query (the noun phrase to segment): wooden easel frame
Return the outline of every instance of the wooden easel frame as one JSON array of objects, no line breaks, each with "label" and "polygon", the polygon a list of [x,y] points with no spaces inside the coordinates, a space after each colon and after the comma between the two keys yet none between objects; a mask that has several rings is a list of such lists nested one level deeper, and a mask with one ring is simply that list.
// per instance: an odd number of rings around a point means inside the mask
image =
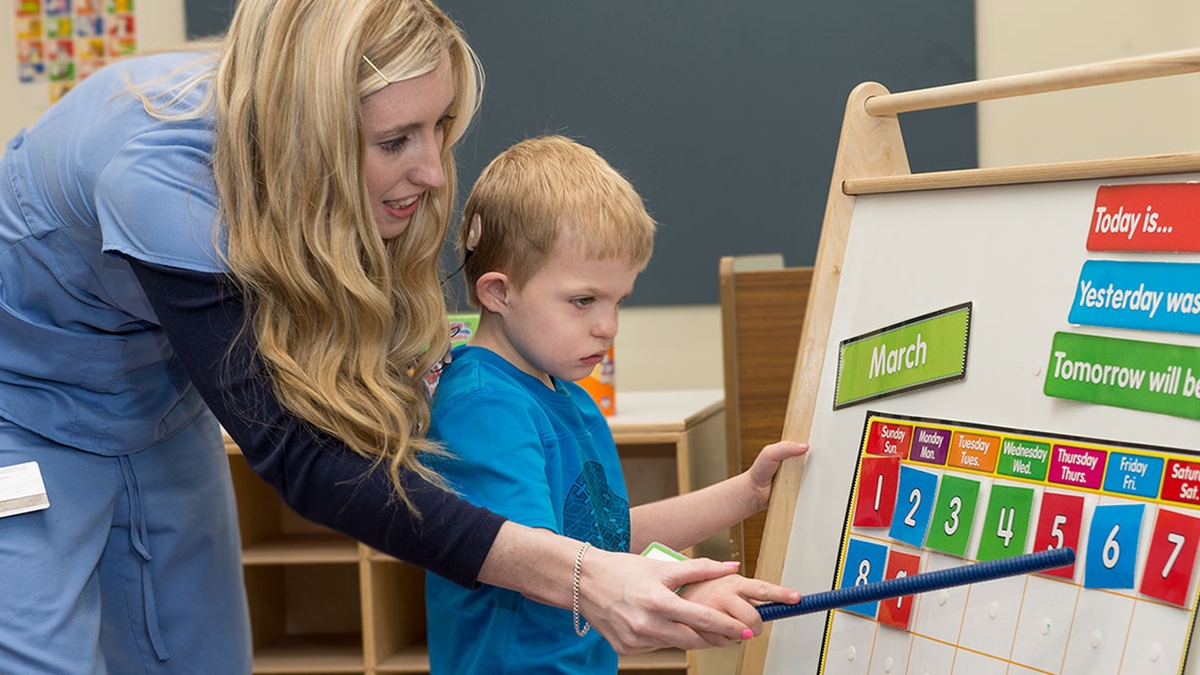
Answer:
[{"label": "wooden easel frame", "polygon": [[[1175,75],[1200,72],[1200,48],[944,86],[893,94],[877,82],[859,84],[849,95],[835,162],[782,438],[805,440],[810,434],[856,195],[967,187],[1154,175],[1200,171],[1200,152],[913,174],[910,170],[897,116],[902,113],[1026,95]],[[786,462],[777,475],[766,519],[756,578],[777,583],[781,580],[803,468],[803,458]],[[762,674],[770,638],[770,623],[763,635],[744,644],[738,674]]]}]

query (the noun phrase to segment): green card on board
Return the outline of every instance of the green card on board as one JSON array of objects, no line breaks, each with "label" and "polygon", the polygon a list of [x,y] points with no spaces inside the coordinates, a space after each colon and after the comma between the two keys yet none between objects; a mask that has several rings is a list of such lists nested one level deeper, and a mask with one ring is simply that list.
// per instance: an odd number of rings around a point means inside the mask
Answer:
[{"label": "green card on board", "polygon": [[839,364],[834,404],[835,409],[934,384],[963,378],[965,371],[970,329],[971,303],[964,303],[842,341],[839,350]]}]

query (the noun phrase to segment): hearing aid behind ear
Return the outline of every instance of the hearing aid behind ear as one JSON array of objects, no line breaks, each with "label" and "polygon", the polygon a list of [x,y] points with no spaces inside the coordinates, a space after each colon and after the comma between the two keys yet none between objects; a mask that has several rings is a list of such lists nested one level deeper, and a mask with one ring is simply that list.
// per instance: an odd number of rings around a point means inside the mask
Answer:
[{"label": "hearing aid behind ear", "polygon": [[478,244],[481,234],[482,224],[480,214],[475,214],[472,218],[468,226],[466,241],[466,251],[461,262],[457,268],[443,279],[441,283],[446,284],[450,279],[464,268],[466,263]]},{"label": "hearing aid behind ear", "polygon": [[468,228],[466,243],[466,250],[470,252],[474,251],[478,244],[481,234],[481,229],[482,225],[480,216],[477,212],[472,218]]}]

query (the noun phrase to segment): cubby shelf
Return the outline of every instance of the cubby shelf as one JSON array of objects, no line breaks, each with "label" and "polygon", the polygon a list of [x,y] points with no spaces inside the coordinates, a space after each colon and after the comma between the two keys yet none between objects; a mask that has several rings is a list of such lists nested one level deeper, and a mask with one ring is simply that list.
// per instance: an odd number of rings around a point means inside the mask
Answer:
[{"label": "cubby shelf", "polygon": [[[285,506],[276,493],[252,472],[235,444],[226,437],[226,448],[237,501],[243,546],[243,563],[253,634],[255,675],[379,675],[430,672],[425,640],[424,572],[302,518]],[[626,473],[631,502],[636,505],[697,488],[725,477],[723,395],[720,390],[618,393],[618,414],[609,419]],[[651,653],[620,658],[622,675],[698,675],[702,669],[697,653],[665,648]],[[695,548],[696,555],[728,556],[728,536],[718,535]]]}]

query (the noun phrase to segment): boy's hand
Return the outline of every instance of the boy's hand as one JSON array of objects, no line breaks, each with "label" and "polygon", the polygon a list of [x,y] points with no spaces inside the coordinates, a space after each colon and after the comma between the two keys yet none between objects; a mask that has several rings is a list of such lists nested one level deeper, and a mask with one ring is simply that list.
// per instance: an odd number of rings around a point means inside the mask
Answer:
[{"label": "boy's hand", "polygon": [[[726,605],[737,605],[736,599],[721,598],[718,590],[710,590],[705,598],[711,601],[695,603],[684,600],[673,590],[681,586],[700,584],[721,577],[734,575],[733,568],[711,560],[662,561],[629,554],[590,549],[582,565],[581,598],[581,613],[609,642],[619,654],[637,654],[668,646],[689,650],[725,646],[732,640],[740,638],[748,628],[761,630],[761,617],[753,610],[753,618],[742,609],[736,617],[723,609]],[[741,616],[751,619],[755,624],[743,623]]]},{"label": "boy's hand", "polygon": [[[713,608],[736,619],[747,625],[754,635],[762,634],[763,622],[754,605],[766,602],[779,602],[793,604],[802,599],[799,592],[762,581],[735,574],[724,577],[690,584],[683,588],[680,595],[687,600]],[[752,636],[744,633],[743,640]]]},{"label": "boy's hand", "polygon": [[808,444],[789,441],[780,441],[763,448],[746,474],[749,478],[753,498],[757,500],[757,510],[767,509],[774,476],[782,462],[787,459],[805,454],[809,448]]}]

